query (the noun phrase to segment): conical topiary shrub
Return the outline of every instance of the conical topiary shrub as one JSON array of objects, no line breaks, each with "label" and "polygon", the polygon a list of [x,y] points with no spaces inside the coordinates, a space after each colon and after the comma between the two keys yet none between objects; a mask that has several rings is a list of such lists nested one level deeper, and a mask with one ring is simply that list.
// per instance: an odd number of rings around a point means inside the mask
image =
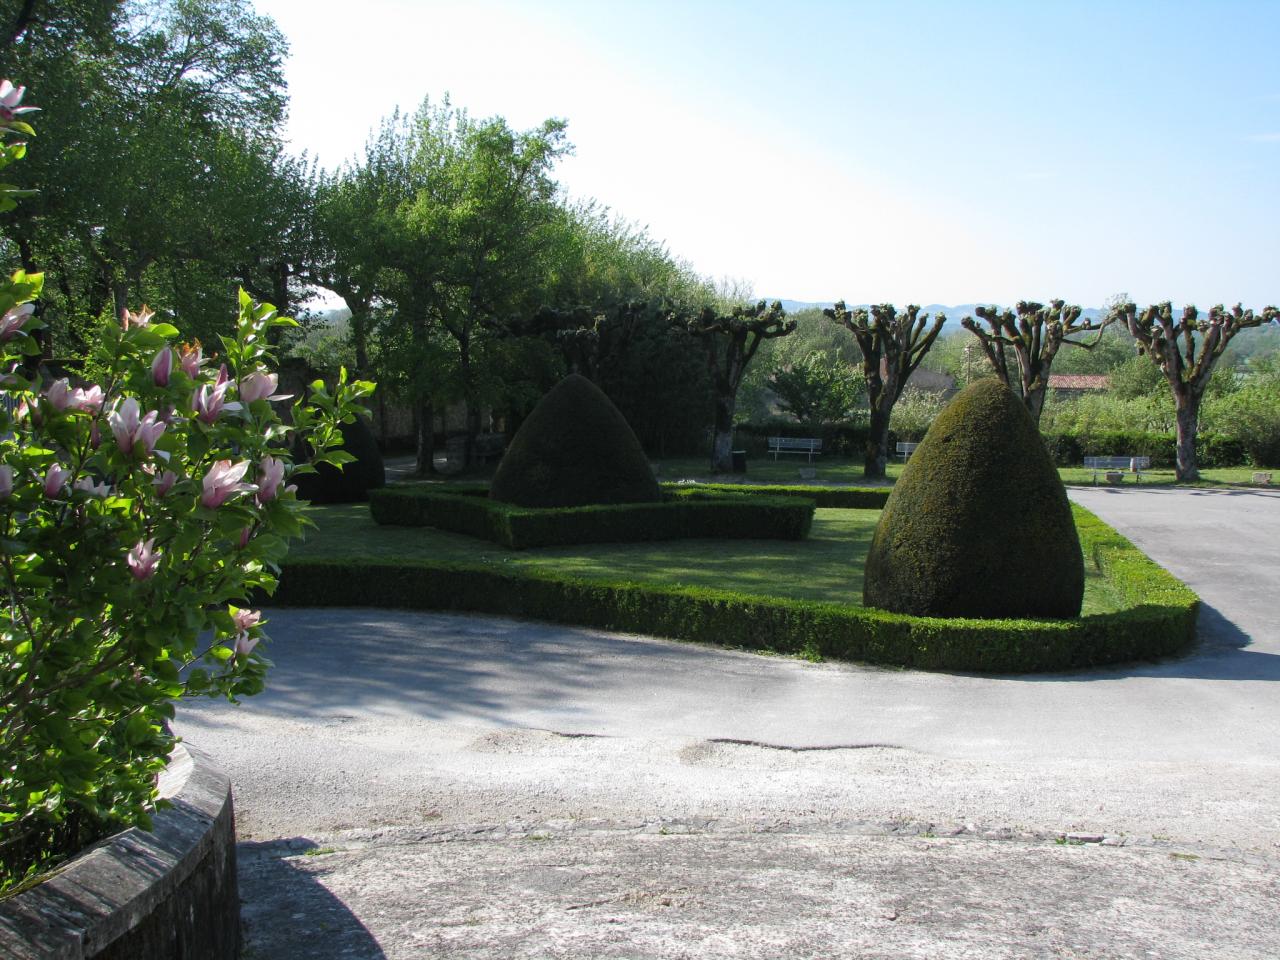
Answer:
[{"label": "conical topiary shrub", "polygon": [[531,507],[556,507],[660,501],[660,490],[646,455],[626,419],[600,389],[584,377],[574,374],[565,378],[545,395],[517,431],[496,471],[490,490],[491,499]]},{"label": "conical topiary shrub", "polygon": [[993,618],[1071,618],[1080,615],[1084,582],[1082,553],[1065,489],[1026,408],[1001,381],[988,378],[965,389],[938,416],[909,461],[885,505],[865,562],[864,604],[893,611],[925,616]]}]

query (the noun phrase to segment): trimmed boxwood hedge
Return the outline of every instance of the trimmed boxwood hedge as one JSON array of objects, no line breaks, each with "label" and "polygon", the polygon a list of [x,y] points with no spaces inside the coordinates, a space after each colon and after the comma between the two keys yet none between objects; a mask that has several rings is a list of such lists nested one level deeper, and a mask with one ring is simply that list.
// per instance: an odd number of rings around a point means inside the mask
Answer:
[{"label": "trimmed boxwood hedge", "polygon": [[354,606],[483,612],[740,647],[935,670],[1010,673],[1055,671],[1167,656],[1183,652],[1194,642],[1198,597],[1090,513],[1075,509],[1085,555],[1115,583],[1130,609],[1071,620],[970,620],[915,617],[839,603],[796,600],[693,588],[578,578],[537,570],[512,570],[485,565],[307,560],[286,561],[273,603],[289,606]]},{"label": "trimmed boxwood hedge", "polygon": [[792,496],[813,500],[818,508],[875,509],[883,509],[892,487],[837,487],[810,485],[738,484],[715,484],[707,483],[695,485],[665,484],[663,489],[691,489],[771,496]]},{"label": "trimmed boxwood hedge", "polygon": [[553,508],[529,508],[487,499],[483,485],[444,485],[428,487],[402,487],[379,490],[370,495],[371,514],[377,524],[399,526],[428,526],[492,541],[512,549],[520,549],[590,543],[646,541],[696,538],[802,540],[811,528],[815,506],[813,500],[788,496],[750,496],[691,487],[664,491],[661,502]]}]

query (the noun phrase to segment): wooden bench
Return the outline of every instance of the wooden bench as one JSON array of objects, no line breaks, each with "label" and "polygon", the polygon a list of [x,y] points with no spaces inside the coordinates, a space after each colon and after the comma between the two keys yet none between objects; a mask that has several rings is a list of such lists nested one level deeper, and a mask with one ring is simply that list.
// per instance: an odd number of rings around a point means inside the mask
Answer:
[{"label": "wooden bench", "polygon": [[[1121,482],[1124,471],[1132,472],[1140,482],[1142,475],[1142,471],[1150,468],[1150,457],[1110,456],[1084,457],[1084,468],[1093,470],[1093,484],[1097,486],[1099,473],[1107,475],[1108,482]],[[1119,472],[1119,477],[1113,476]]]},{"label": "wooden bench", "polygon": [[779,454],[784,453],[805,453],[811,463],[814,456],[821,453],[822,439],[815,438],[768,437],[768,450],[776,461]]},{"label": "wooden bench", "polygon": [[898,442],[896,445],[896,450],[902,461],[906,462],[919,445],[917,442]]}]

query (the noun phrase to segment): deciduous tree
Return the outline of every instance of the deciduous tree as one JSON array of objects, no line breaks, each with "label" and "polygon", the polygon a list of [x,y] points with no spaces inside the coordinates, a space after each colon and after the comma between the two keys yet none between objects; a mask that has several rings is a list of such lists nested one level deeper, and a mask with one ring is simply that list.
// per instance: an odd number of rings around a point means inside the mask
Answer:
[{"label": "deciduous tree", "polygon": [[1203,318],[1194,305],[1185,306],[1179,319],[1175,320],[1172,305],[1166,301],[1140,311],[1132,302],[1115,307],[1109,318],[1123,322],[1137,342],[1140,350],[1148,355],[1164,376],[1174,399],[1176,420],[1176,476],[1179,481],[1191,482],[1199,479],[1195,444],[1201,403],[1218,361],[1229,343],[1241,330],[1280,321],[1280,311],[1271,305],[1258,312],[1242,309],[1240,303],[1228,310],[1217,304]]},{"label": "deciduous tree", "polygon": [[870,422],[863,473],[867,478],[884,478],[887,466],[889,428],[892,410],[911,376],[938,336],[947,318],[940,312],[932,320],[921,314],[919,305],[908,305],[900,315],[892,304],[883,304],[849,310],[842,300],[823,312],[828,319],[844,326],[854,334],[863,357],[863,370],[870,409]]},{"label": "deciduous tree", "polygon": [[[1097,322],[1081,318],[1082,310],[1079,306],[1067,305],[1061,300],[1053,300],[1048,305],[1020,300],[1014,310],[1001,311],[995,307],[978,306],[975,311],[988,327],[984,330],[972,317],[962,317],[961,324],[978,338],[987,357],[997,376],[1019,396],[1037,424],[1043,408],[1052,364],[1060,348],[1065,345],[1091,349],[1099,343],[1106,327],[1112,320],[1107,318]],[[1092,341],[1072,340],[1070,335],[1094,331],[1098,334]],[[1008,350],[1016,357],[1017,380],[1008,362]]]},{"label": "deciduous tree", "polygon": [[796,329],[796,321],[787,319],[780,302],[760,301],[753,306],[736,306],[728,310],[706,306],[690,318],[676,314],[673,320],[702,341],[713,390],[714,417],[711,468],[713,473],[729,472],[732,468],[732,437],[738,388],[749,365],[763,341],[789,335]]}]

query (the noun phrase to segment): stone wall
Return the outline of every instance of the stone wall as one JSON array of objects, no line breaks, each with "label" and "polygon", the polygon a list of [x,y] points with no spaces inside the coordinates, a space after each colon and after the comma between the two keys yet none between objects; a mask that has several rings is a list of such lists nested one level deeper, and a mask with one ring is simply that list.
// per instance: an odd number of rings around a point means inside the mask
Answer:
[{"label": "stone wall", "polygon": [[0,903],[0,956],[14,960],[175,960],[232,960],[239,955],[239,903],[236,876],[234,818],[230,781],[199,750],[179,744],[161,781],[161,792],[173,805],[154,816],[152,833],[132,828],[93,846],[40,885]]}]

